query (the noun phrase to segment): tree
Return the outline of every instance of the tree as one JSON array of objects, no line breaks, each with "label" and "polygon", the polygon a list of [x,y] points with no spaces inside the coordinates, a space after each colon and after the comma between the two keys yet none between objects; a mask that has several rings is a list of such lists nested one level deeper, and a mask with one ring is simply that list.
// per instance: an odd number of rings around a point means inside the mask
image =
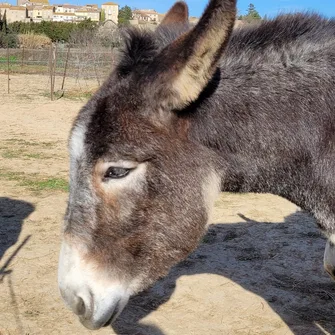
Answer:
[{"label": "tree", "polygon": [[12,48],[16,48],[18,45],[18,38],[16,34],[10,31],[7,24],[6,13],[6,9],[1,17],[1,12],[0,15],[0,48],[8,48],[6,47]]},{"label": "tree", "polygon": [[260,14],[258,12],[255,8],[255,6],[251,3],[250,2],[248,9],[247,14],[246,16],[251,19],[258,20],[262,19],[261,18]]},{"label": "tree", "polygon": [[7,33],[7,22],[6,15],[6,11],[5,9],[2,19],[2,31],[5,33]]},{"label": "tree", "polygon": [[248,7],[247,14],[245,15],[241,15],[237,18],[240,20],[243,20],[249,23],[250,23],[261,20],[262,19],[260,15],[253,4],[251,2]]},{"label": "tree", "polygon": [[104,8],[101,12],[100,21],[103,22],[106,20],[106,14]]},{"label": "tree", "polygon": [[120,8],[118,18],[119,25],[127,25],[131,22],[129,22],[132,18],[132,11],[130,7],[126,5],[127,6],[123,6],[125,7]]},{"label": "tree", "polygon": [[85,30],[94,30],[98,28],[98,24],[90,19],[91,18],[85,18],[84,20],[79,22],[77,25],[78,29]]},{"label": "tree", "polygon": [[2,20],[1,9],[0,10],[0,33],[2,31],[3,27],[4,24]]}]

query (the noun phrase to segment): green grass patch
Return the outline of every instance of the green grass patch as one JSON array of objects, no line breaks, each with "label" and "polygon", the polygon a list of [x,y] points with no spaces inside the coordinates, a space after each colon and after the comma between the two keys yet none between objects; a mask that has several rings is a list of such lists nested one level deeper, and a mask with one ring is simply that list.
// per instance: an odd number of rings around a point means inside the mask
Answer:
[{"label": "green grass patch", "polygon": [[1,153],[1,157],[7,159],[25,159],[23,160],[32,159],[49,159],[53,158],[53,156],[45,154],[46,153],[36,152],[29,152],[23,148],[21,149],[5,148],[7,149],[1,149],[3,150]]},{"label": "green grass patch", "polygon": [[22,174],[22,173],[15,172],[3,171],[5,170],[0,170],[0,178],[3,179],[13,181],[18,181],[19,179]]},{"label": "green grass patch", "polygon": [[[19,62],[15,62],[13,61],[10,65],[10,73],[27,74],[40,74],[44,75],[48,73],[49,73],[49,68],[48,66],[38,65],[24,65],[22,66]],[[0,62],[0,73],[6,73],[8,68],[7,61],[6,59],[6,62]]]},{"label": "green grass patch", "polygon": [[9,159],[20,158],[20,156],[23,156],[19,153],[21,152],[10,150],[5,150],[5,151],[1,153],[1,156],[6,159]]},{"label": "green grass patch", "polygon": [[64,178],[54,177],[44,177],[37,174],[28,174],[3,170],[0,170],[0,179],[5,180],[14,181],[20,186],[24,187],[32,191],[38,192],[41,191],[59,191],[68,192],[68,182]]},{"label": "green grass patch", "polygon": [[28,141],[21,139],[11,138],[13,139],[6,139],[5,142],[10,143],[12,143],[16,145],[25,146],[37,146],[41,143],[37,142],[34,142]]},{"label": "green grass patch", "polygon": [[53,177],[55,178],[48,178],[36,180],[30,179],[23,180],[18,184],[21,186],[27,187],[29,189],[33,191],[46,191],[50,190],[57,191],[63,191],[67,192],[68,190],[68,182],[62,178],[57,178]]},{"label": "green grass patch", "polygon": [[[9,58],[9,62],[17,62],[18,58],[18,57],[14,55],[10,55]],[[0,63],[7,62],[8,62],[7,56],[4,56],[0,57]]]},{"label": "green grass patch", "polygon": [[1,154],[3,158],[31,158],[42,159],[52,158],[52,155],[47,155],[42,152],[35,152],[39,149],[44,150],[42,149],[46,149],[53,148],[56,144],[56,142],[38,142],[28,141],[21,139],[11,138],[13,139],[7,139],[0,143],[0,148],[3,152]]},{"label": "green grass patch", "polygon": [[5,142],[15,143],[16,144],[22,146],[38,146],[49,147],[53,147],[55,144],[55,142],[36,142],[28,141],[21,139],[11,138],[13,139],[6,139]]}]

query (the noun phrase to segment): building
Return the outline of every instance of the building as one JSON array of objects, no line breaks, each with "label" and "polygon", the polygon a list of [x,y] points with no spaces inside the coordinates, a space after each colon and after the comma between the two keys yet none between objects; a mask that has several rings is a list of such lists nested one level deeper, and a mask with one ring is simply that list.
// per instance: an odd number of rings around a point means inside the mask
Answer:
[{"label": "building", "polygon": [[75,22],[77,21],[77,17],[75,13],[55,13],[57,12],[53,13],[53,17],[52,20],[55,22]]},{"label": "building", "polygon": [[0,4],[0,8],[1,16],[3,16],[5,12],[6,14],[6,19],[7,23],[9,23],[17,21],[28,21],[28,16],[27,9],[24,7],[16,6],[12,6],[6,3],[4,4]]},{"label": "building", "polygon": [[31,22],[30,18],[32,18],[33,14],[33,12],[34,6],[30,5],[27,5],[25,6],[27,10],[27,16]]},{"label": "building", "polygon": [[93,8],[91,4],[90,6],[86,6],[79,9],[74,12],[76,13],[74,13],[77,19],[77,21],[81,21],[87,19],[89,19],[94,22],[99,22],[100,20],[100,11],[97,6]]},{"label": "building", "polygon": [[49,4],[49,0],[17,0],[17,6],[48,6]]},{"label": "building", "polygon": [[7,15],[7,14],[11,6],[9,3],[0,3],[0,8],[1,18],[4,14],[6,10],[6,17]]},{"label": "building", "polygon": [[40,6],[32,6],[32,8],[29,8],[30,17],[31,21],[36,22],[48,21],[52,21],[53,20],[54,8],[53,6],[44,6],[38,5]]},{"label": "building", "polygon": [[[31,21],[34,22],[50,21],[61,22],[80,22],[86,19],[89,19],[94,22],[99,22],[101,19],[101,10],[97,4],[88,4],[84,6],[78,6],[67,4],[49,5],[49,0],[18,0],[16,1],[22,5],[18,6],[13,6],[8,3],[0,3],[0,12],[2,15],[6,12],[7,21],[12,22],[16,21],[27,22]],[[108,16],[106,19],[113,20],[116,24],[118,21],[118,5],[114,3],[107,3],[103,5]]]},{"label": "building", "polygon": [[101,8],[104,13],[104,21],[110,20],[117,24],[118,23],[119,5],[113,2],[107,2],[103,4],[102,4]]},{"label": "building", "polygon": [[145,21],[149,23],[159,23],[159,15],[155,10],[151,9],[145,9],[141,10],[134,10],[132,13],[132,19],[135,20],[141,21]]},{"label": "building", "polygon": [[80,9],[83,6],[79,6],[67,4],[59,4],[55,5],[54,4],[55,9],[55,13],[75,13],[75,11]]}]

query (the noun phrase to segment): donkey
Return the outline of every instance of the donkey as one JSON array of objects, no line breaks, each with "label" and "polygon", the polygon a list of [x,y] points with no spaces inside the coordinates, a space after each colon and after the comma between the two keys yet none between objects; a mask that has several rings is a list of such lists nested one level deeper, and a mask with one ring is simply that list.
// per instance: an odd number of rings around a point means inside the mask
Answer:
[{"label": "donkey", "polygon": [[109,325],[121,312],[131,296],[151,285],[195,249],[205,230],[218,191],[273,193],[288,199],[313,215],[328,239],[325,256],[325,267],[333,276],[335,267],[335,197],[334,193],[335,149],[335,20],[328,20],[314,14],[285,15],[260,24],[233,31],[236,14],[236,0],[211,0],[197,25],[191,28],[188,23],[188,8],[184,2],[178,2],[172,7],[155,33],[130,28],[120,61],[106,82],[80,112],[74,123],[69,141],[70,159],[70,191],[59,263],[59,285],[62,298],[87,328],[94,329]]}]

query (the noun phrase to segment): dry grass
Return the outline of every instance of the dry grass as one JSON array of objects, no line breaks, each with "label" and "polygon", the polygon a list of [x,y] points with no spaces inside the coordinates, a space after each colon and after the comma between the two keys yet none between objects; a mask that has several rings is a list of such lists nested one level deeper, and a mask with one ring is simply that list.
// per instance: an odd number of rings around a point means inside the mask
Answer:
[{"label": "dry grass", "polygon": [[26,34],[20,34],[18,35],[20,46],[29,49],[43,48],[51,44],[51,39],[45,35],[41,34],[28,33]]}]

